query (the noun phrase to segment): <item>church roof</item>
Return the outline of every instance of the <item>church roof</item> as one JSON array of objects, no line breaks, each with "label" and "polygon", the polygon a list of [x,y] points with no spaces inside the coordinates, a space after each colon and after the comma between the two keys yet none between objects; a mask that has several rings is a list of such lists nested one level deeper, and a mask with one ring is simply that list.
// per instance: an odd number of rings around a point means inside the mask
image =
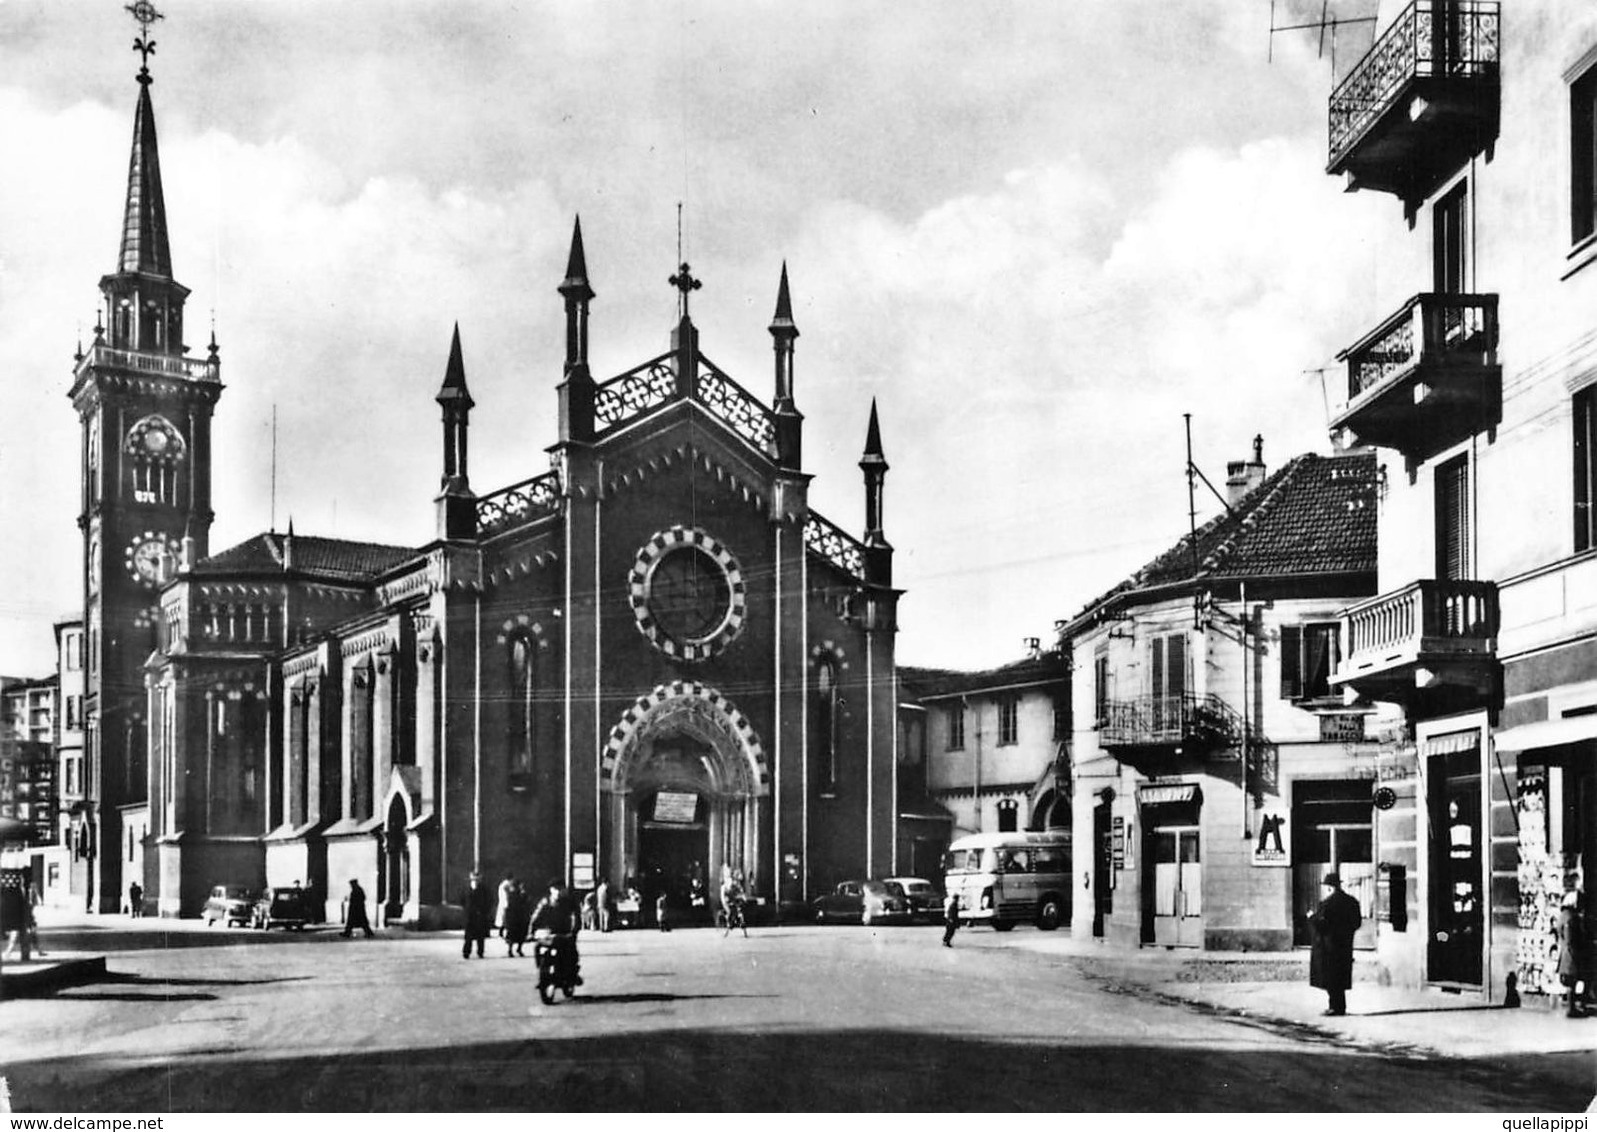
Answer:
[{"label": "church roof", "polygon": [[190,571],[191,575],[206,575],[294,571],[298,573],[343,581],[370,581],[414,557],[417,552],[414,548],[275,532],[264,532],[200,561]]},{"label": "church roof", "polygon": [[977,694],[1024,686],[1050,683],[1064,679],[1065,671],[1061,656],[1055,652],[1045,652],[994,668],[972,671],[914,667],[900,665],[897,669],[907,700],[936,699],[954,695]]},{"label": "church roof", "polygon": [[1289,580],[1367,574],[1373,579],[1376,568],[1376,510],[1370,504],[1377,474],[1374,452],[1363,451],[1326,456],[1309,453],[1294,458],[1233,506],[1181,540],[1106,593],[1089,603],[1078,618],[1108,604],[1116,604],[1145,591],[1188,583],[1243,579]]},{"label": "church roof", "polygon": [[159,159],[155,120],[147,76],[143,76],[135,115],[122,239],[117,271],[172,278],[172,267]]}]

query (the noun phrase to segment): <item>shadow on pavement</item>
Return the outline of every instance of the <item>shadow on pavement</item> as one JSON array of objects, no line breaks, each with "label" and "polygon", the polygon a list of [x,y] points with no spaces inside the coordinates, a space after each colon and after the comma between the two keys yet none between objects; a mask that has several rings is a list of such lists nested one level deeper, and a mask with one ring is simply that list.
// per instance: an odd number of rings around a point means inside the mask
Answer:
[{"label": "shadow on pavement", "polygon": [[60,1000],[80,1002],[106,1001],[129,1002],[201,1002],[216,1001],[219,996],[209,993],[192,992],[171,994],[158,992],[153,990],[149,993],[82,991],[75,989],[58,993],[55,997]]},{"label": "shadow on pavement", "polygon": [[128,973],[111,972],[104,979],[96,980],[97,984],[110,984],[133,986],[253,986],[310,981],[314,976],[307,975],[260,978],[206,978],[154,977]]},{"label": "shadow on pavement", "polygon": [[310,1051],[294,1056],[229,1051],[180,1052],[131,1064],[126,1054],[11,1061],[6,1070],[16,1111],[26,1111],[266,1111],[270,1112],[595,1111],[1304,1111],[1581,1111],[1593,1097],[1587,1058],[1543,1055],[1483,1060],[1412,1059],[1327,1047],[1240,1050],[1225,1044],[1094,1043],[974,1037],[879,1028],[760,1031],[743,1029],[627,1030],[577,1038],[550,1034],[517,1041],[439,1044],[392,1050],[337,1053]]},{"label": "shadow on pavement", "polygon": [[739,999],[775,999],[775,995],[720,994],[676,994],[657,992],[642,992],[610,995],[600,994],[593,995],[581,994],[572,1000],[574,1003],[605,1004],[656,1003],[698,1000]]}]

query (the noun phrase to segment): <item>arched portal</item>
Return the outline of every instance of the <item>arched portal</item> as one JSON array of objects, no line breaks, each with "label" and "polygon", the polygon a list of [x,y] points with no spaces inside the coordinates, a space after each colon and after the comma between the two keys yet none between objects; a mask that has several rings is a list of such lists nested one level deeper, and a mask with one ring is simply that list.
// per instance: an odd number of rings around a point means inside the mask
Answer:
[{"label": "arched portal", "polygon": [[411,896],[411,868],[409,840],[407,830],[409,817],[403,796],[396,790],[391,798],[385,825],[385,836],[383,840],[384,856],[385,921],[398,921],[403,915],[404,908]]},{"label": "arched portal", "polygon": [[748,719],[715,690],[696,683],[676,682],[639,699],[612,731],[601,764],[601,788],[607,797],[603,812],[604,873],[616,884],[636,880],[648,896],[662,888],[680,896],[686,895],[695,876],[713,901],[723,868],[741,870],[757,893],[771,891],[761,850],[771,830],[769,770],[760,741]]}]

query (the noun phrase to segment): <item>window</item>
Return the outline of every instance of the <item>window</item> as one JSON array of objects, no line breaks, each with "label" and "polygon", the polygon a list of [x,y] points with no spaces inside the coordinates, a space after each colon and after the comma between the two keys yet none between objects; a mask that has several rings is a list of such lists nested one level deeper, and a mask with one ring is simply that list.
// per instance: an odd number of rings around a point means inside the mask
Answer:
[{"label": "window", "polygon": [[1574,550],[1579,552],[1597,548],[1597,385],[1592,385],[1575,394],[1573,401],[1574,509]]},{"label": "window", "polygon": [[1571,243],[1578,244],[1597,233],[1597,67],[1593,67],[1570,86],[1571,158]]},{"label": "window", "polygon": [[1435,487],[1436,533],[1436,577],[1441,580],[1465,580],[1471,574],[1471,522],[1467,455],[1462,455],[1437,467]]},{"label": "window", "polygon": [[1339,659],[1339,625],[1334,621],[1281,626],[1280,650],[1281,660],[1281,698],[1291,700],[1330,698],[1333,694],[1329,679]]},{"label": "window", "polygon": [[837,734],[840,700],[836,664],[824,659],[817,664],[815,687],[813,697],[812,742],[816,772],[823,794],[835,792],[838,783]]},{"label": "window", "polygon": [[1095,655],[1094,670],[1095,726],[1102,728],[1108,723],[1110,695],[1110,681],[1109,660],[1106,650]]},{"label": "window", "polygon": [[1018,732],[1018,697],[1004,697],[998,701],[998,745],[1012,745],[1017,742]]},{"label": "window", "polygon": [[1150,640],[1150,712],[1154,731],[1159,732],[1181,727],[1185,718],[1184,705],[1187,689],[1186,634],[1171,634]]},{"label": "window", "polygon": [[81,728],[81,697],[76,695],[70,695],[66,697],[65,728],[69,730],[76,730]]},{"label": "window", "polygon": [[1018,803],[1013,799],[1003,799],[997,803],[998,832],[1016,832],[1018,824]]},{"label": "window", "polygon": [[965,745],[965,709],[963,703],[951,705],[946,711],[947,731],[947,750],[963,750]]},{"label": "window", "polygon": [[65,650],[65,666],[67,670],[74,671],[82,668],[82,639],[79,633],[70,633],[64,638]]},{"label": "window", "polygon": [[1433,283],[1435,291],[1442,294],[1462,294],[1467,292],[1467,255],[1469,244],[1467,222],[1467,182],[1462,182],[1436,201],[1433,211]]},{"label": "window", "polygon": [[537,668],[535,643],[528,634],[522,633],[512,637],[509,648],[509,676],[511,688],[508,743],[511,783],[514,788],[523,789],[529,787],[533,766],[533,746],[535,741]]}]

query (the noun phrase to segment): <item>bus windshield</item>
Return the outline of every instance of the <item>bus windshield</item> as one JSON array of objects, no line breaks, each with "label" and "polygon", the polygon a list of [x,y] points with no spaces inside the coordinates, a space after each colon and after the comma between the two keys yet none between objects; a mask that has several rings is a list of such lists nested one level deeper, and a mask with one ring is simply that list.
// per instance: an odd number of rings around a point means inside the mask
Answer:
[{"label": "bus windshield", "polygon": [[945,873],[973,873],[994,871],[995,857],[993,850],[989,849],[973,848],[972,849],[952,850],[945,854]]}]

